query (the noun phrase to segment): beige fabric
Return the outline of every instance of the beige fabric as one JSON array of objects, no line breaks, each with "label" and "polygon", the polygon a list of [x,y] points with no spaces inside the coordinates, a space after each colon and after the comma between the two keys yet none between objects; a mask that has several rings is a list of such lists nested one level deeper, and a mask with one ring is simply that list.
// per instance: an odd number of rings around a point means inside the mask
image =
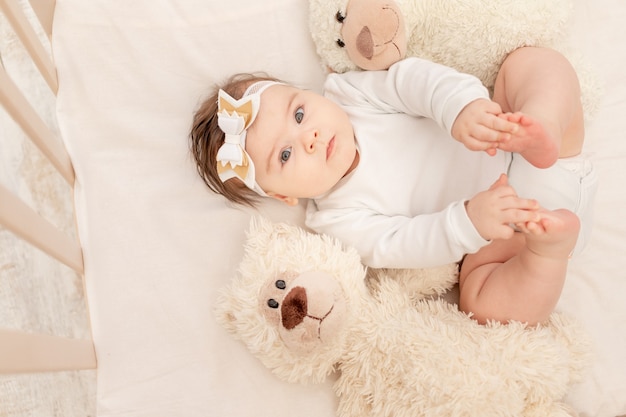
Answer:
[{"label": "beige fabric", "polygon": [[[307,35],[305,6],[292,0],[239,0],[229,3],[201,0],[107,0],[58,0],[54,30],[54,49],[60,80],[58,112],[61,131],[77,171],[76,205],[81,239],[85,248],[86,274],[98,359],[98,414],[104,416],[275,415],[332,415],[334,401],[328,385],[304,387],[279,383],[215,323],[211,310],[217,288],[230,279],[242,254],[241,244],[251,211],[234,209],[209,193],[196,176],[187,151],[186,138],[192,111],[208,85],[235,72],[262,70],[309,87],[320,88],[322,73]],[[621,0],[576,0],[576,39],[593,57],[601,77],[609,83],[601,109],[588,130],[587,151],[592,152],[601,181],[596,207],[596,227],[589,249],[573,262],[559,307],[581,318],[595,339],[598,359],[588,378],[568,396],[583,416],[612,416],[626,413],[626,313],[622,299],[626,291],[626,275],[620,258],[626,250],[626,220],[616,208],[626,205],[623,187],[626,147],[621,120],[626,109],[625,51],[621,43],[626,34],[626,7]],[[261,210],[275,220],[288,218],[301,223],[302,209],[291,210],[276,203],[268,203]]]},{"label": "beige fabric", "polygon": [[[100,416],[203,416],[214,415],[241,416],[259,415],[292,416],[295,409],[300,416],[332,416],[335,400],[328,385],[305,387],[280,383],[215,323],[212,308],[216,292],[234,273],[242,252],[243,235],[250,213],[230,207],[209,192],[197,176],[188,153],[187,137],[193,111],[212,84],[236,72],[263,71],[307,87],[320,87],[323,74],[307,35],[305,8],[292,0],[219,2],[202,0],[170,0],[108,1],[58,0],[52,39],[59,77],[58,111],[60,128],[75,166],[77,182],[75,199],[81,240],[84,246],[85,271],[98,361],[98,412]],[[266,206],[274,218],[301,219],[302,209],[292,210],[277,203]]]},{"label": "beige fabric", "polygon": [[569,275],[558,307],[577,316],[585,323],[595,342],[596,361],[586,380],[572,391],[569,397],[582,416],[611,416],[626,414],[626,313],[623,300],[626,289],[626,271],[623,260],[626,249],[626,220],[621,209],[626,203],[626,195],[624,191],[626,144],[622,120],[626,106],[626,78],[624,68],[626,61],[626,50],[615,41],[626,38],[626,27],[622,23],[626,17],[626,3],[619,0],[575,0],[575,20],[572,32],[572,38],[588,56],[601,82],[604,91],[598,112],[587,126],[585,151],[589,153],[596,167],[600,182],[596,198],[594,223],[589,246],[580,256],[571,262]]}]

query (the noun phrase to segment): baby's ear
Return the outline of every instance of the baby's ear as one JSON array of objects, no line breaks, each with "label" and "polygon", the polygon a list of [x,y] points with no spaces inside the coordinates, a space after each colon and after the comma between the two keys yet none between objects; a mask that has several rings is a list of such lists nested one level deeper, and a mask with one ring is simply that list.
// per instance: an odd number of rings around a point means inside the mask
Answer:
[{"label": "baby's ear", "polygon": [[294,206],[298,204],[298,198],[294,197],[290,197],[271,192],[268,192],[267,195],[272,198],[276,199],[285,203],[290,206]]}]

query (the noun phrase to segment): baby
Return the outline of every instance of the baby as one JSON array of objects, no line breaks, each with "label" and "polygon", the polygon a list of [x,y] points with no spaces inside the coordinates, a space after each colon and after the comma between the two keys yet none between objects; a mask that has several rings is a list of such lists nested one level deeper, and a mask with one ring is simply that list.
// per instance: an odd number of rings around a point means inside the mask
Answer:
[{"label": "baby", "polygon": [[546,320],[559,300],[571,252],[582,247],[588,236],[589,212],[597,180],[589,161],[573,157],[581,152],[584,134],[578,84],[574,70],[561,55],[549,49],[521,48],[507,57],[496,83],[493,100],[476,78],[418,58],[407,58],[386,70],[329,74],[323,96],[263,76],[236,76],[202,104],[195,116],[190,136],[192,150],[201,177],[211,189],[235,203],[253,205],[260,196],[274,198],[294,206],[301,199],[308,199],[306,225],[319,232],[329,234],[356,248],[368,266],[392,268],[419,268],[460,261],[460,308],[480,322],[516,320],[535,324]]}]

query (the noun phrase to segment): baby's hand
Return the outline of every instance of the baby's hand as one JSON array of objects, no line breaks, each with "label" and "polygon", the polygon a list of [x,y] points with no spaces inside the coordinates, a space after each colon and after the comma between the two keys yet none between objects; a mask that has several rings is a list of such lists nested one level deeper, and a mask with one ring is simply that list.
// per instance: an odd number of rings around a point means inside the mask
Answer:
[{"label": "baby's hand", "polygon": [[496,153],[499,143],[509,141],[512,133],[516,132],[518,128],[518,124],[511,120],[498,116],[503,112],[499,104],[487,99],[478,99],[468,104],[459,114],[452,127],[452,136],[457,140],[465,145],[469,149],[475,151],[484,151],[493,156]]},{"label": "baby's hand", "polygon": [[488,190],[479,193],[467,202],[466,209],[470,219],[481,236],[487,240],[512,238],[514,231],[510,225],[515,224],[533,222],[538,222],[541,218],[539,211],[540,207],[536,200],[519,198],[514,189],[510,186],[506,175],[502,174],[499,178]]}]

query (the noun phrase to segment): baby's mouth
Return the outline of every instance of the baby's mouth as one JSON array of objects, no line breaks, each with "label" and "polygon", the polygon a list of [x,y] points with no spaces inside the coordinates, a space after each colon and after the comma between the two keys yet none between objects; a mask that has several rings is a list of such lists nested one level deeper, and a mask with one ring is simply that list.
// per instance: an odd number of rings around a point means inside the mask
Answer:
[{"label": "baby's mouth", "polygon": [[333,152],[334,150],[335,141],[335,137],[333,136],[329,142],[327,146],[326,153],[326,160],[328,160]]}]

